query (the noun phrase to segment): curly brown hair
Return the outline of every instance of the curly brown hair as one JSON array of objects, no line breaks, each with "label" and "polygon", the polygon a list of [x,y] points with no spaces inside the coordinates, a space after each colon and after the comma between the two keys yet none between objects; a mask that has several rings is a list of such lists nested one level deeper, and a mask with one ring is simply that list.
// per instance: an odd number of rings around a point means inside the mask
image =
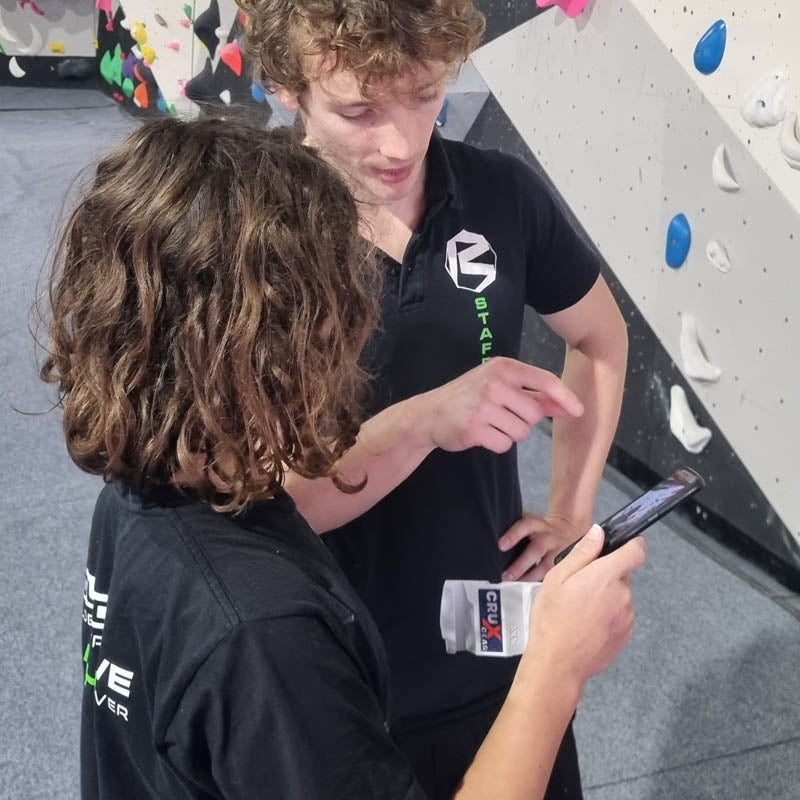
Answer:
[{"label": "curly brown hair", "polygon": [[379,273],[369,246],[360,235],[357,205],[336,173],[288,131],[258,131],[241,121],[205,119],[188,122],[168,117],[144,125],[98,164],[93,182],[68,219],[58,247],[49,286],[49,346],[40,377],[59,386],[67,448],[76,465],[88,472],[143,487],[168,484],[180,474],[194,476],[183,483],[221,511],[231,511],[276,493],[288,468],[308,478],[335,476],[335,463],[355,441],[366,377],[358,364],[361,346],[378,317]]},{"label": "curly brown hair", "polygon": [[349,70],[360,78],[364,95],[401,75],[409,65],[430,62],[440,62],[449,66],[461,65],[481,40],[485,27],[485,18],[471,0],[291,0],[236,0],[248,19],[243,48],[255,67],[256,76],[270,89],[280,85],[300,95],[318,75],[312,70],[311,59],[315,56],[334,56],[333,66]]}]

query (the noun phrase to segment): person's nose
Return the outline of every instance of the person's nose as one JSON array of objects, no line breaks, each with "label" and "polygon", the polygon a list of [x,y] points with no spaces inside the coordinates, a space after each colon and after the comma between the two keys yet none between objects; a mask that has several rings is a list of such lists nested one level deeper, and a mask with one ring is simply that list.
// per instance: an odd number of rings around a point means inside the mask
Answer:
[{"label": "person's nose", "polygon": [[379,149],[383,157],[394,162],[408,163],[414,156],[416,152],[415,140],[412,125],[396,118],[392,118],[387,121],[382,130]]}]

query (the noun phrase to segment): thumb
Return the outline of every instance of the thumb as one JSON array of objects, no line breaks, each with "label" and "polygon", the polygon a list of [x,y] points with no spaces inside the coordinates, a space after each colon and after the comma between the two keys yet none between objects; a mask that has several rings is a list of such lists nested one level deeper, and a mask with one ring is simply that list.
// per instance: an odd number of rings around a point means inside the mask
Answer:
[{"label": "thumb", "polygon": [[606,534],[600,525],[594,523],[587,534],[572,545],[570,551],[551,572],[557,571],[562,580],[575,573],[596,559],[602,550]]}]

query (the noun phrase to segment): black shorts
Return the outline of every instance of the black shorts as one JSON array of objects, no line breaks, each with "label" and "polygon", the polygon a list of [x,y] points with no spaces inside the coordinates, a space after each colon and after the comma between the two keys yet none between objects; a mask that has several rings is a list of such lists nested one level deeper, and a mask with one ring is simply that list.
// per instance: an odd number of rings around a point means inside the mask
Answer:
[{"label": "black shorts", "polygon": [[[507,693],[505,689],[453,710],[398,720],[391,726],[392,737],[410,761],[419,782],[430,800],[450,800],[497,716]],[[544,800],[583,800],[577,752],[571,721],[558,751]]]}]

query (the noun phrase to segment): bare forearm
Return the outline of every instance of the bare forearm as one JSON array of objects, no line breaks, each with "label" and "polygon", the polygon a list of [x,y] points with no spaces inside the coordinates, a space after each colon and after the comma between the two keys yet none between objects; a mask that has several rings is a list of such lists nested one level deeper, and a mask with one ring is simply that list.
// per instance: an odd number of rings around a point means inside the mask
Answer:
[{"label": "bare forearm", "polygon": [[505,703],[455,795],[453,800],[524,800],[538,800],[544,796],[554,761],[565,731],[580,696],[580,687],[559,677],[559,670],[541,663],[534,662],[526,665],[524,657]]},{"label": "bare forearm", "polygon": [[605,463],[618,425],[625,379],[627,356],[627,338],[622,334],[615,347],[603,355],[589,355],[576,348],[568,348],[562,380],[583,400],[585,411],[581,418],[558,418],[554,421],[553,432],[552,477],[548,513],[566,518],[582,528],[587,528],[592,520],[594,502]]},{"label": "bare forearm", "polygon": [[363,424],[356,444],[339,461],[338,474],[344,481],[357,484],[366,476],[367,484],[361,491],[351,494],[343,492],[329,479],[308,480],[292,473],[287,476],[286,489],[294,500],[300,512],[317,533],[323,533],[358,517],[374,505],[408,477],[434,448],[429,436],[421,430],[418,421],[420,414],[420,396],[392,405]]}]

